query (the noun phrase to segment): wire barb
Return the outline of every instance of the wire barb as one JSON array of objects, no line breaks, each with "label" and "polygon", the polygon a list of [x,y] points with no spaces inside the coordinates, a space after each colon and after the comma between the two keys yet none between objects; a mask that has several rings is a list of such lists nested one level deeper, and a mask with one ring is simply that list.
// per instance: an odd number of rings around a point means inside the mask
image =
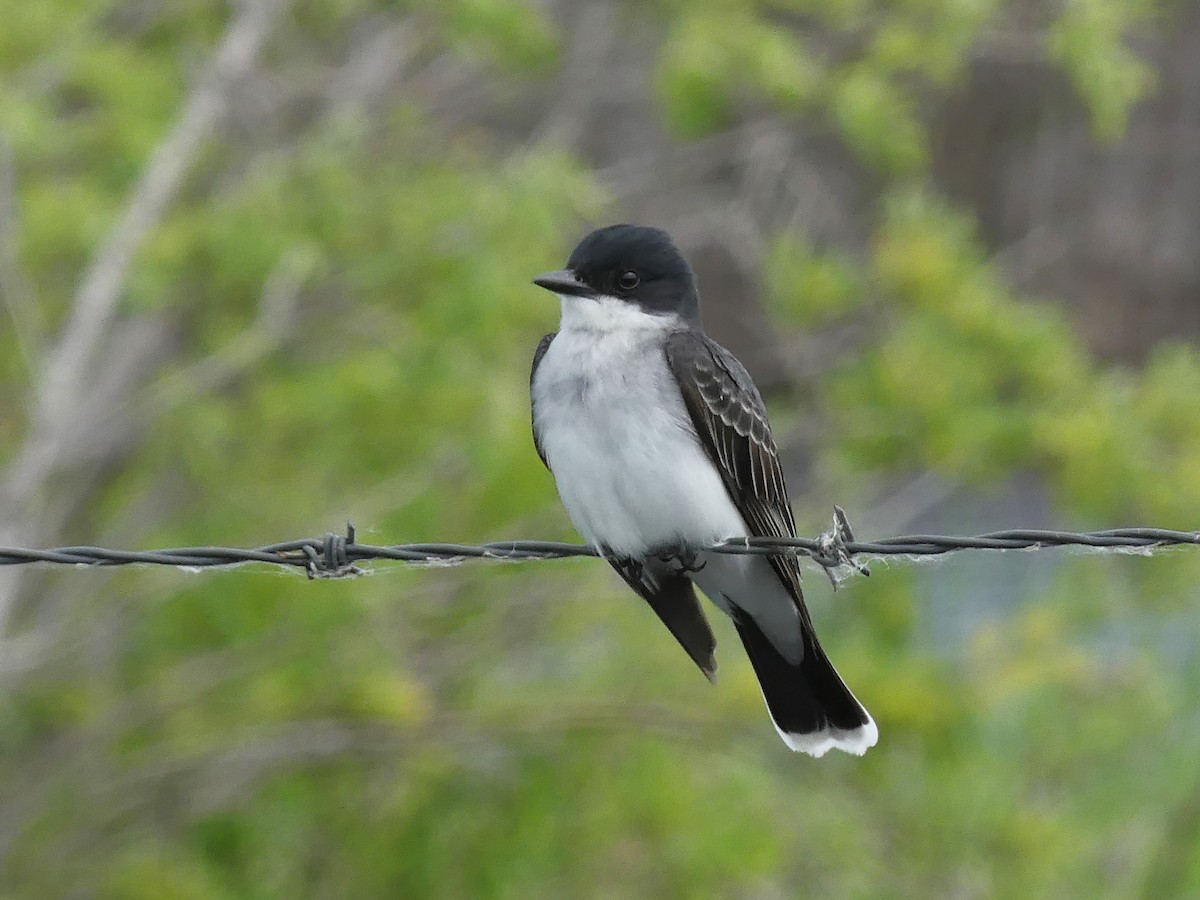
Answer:
[{"label": "wire barb", "polygon": [[[392,560],[412,564],[459,565],[470,559],[529,561],[599,556],[591,546],[539,540],[515,540],[473,545],[446,543],[424,543],[378,546],[357,543],[353,523],[347,523],[345,535],[330,533],[321,538],[298,539],[251,549],[213,546],[130,551],[84,546],[37,549],[0,547],[0,566],[40,563],[81,566],[160,565],[192,568],[225,567],[255,562],[301,569],[312,579],[339,579],[365,574],[359,563],[370,560]],[[967,550],[1039,550],[1053,547],[1080,546],[1107,551],[1124,551],[1200,544],[1200,531],[1188,532],[1144,527],[1082,532],[1016,529],[971,536],[913,535],[866,541],[856,540],[844,510],[835,506],[832,528],[816,538],[737,537],[707,549],[715,553],[807,556],[825,569],[836,589],[847,570],[869,576],[868,568],[855,556],[932,556]]]},{"label": "wire barb", "polygon": [[848,548],[854,541],[854,536],[846,514],[842,507],[834,505],[833,528],[819,535],[818,540],[819,551],[810,555],[813,560],[822,566],[834,590],[839,588],[843,580],[841,570],[846,567],[863,576],[869,576],[870,572],[865,564],[855,559]]},{"label": "wire barb", "polygon": [[364,574],[363,570],[350,562],[349,549],[355,542],[355,529],[353,523],[347,522],[345,536],[328,531],[324,537],[320,553],[310,544],[304,543],[301,548],[307,559],[306,570],[309,580],[350,578]]}]

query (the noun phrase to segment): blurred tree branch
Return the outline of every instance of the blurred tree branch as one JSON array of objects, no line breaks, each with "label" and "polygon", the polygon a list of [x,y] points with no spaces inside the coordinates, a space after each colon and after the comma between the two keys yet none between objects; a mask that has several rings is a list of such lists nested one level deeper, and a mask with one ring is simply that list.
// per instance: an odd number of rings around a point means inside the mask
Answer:
[{"label": "blurred tree branch", "polygon": [[[107,382],[115,388],[114,394],[128,395],[130,377],[113,378],[113,370],[137,356],[110,354],[99,369],[96,360],[115,323],[117,304],[138,250],[180,190],[191,167],[226,110],[232,90],[249,71],[285,7],[287,0],[248,0],[231,21],[207,69],[183,105],[174,126],[158,145],[128,199],[124,210],[84,274],[59,337],[42,363],[32,388],[33,403],[27,435],[0,479],[0,507],[7,513],[0,527],[0,536],[6,539],[42,533],[42,515],[30,502],[45,489],[51,477],[77,462],[82,455],[103,456],[106,447],[97,440],[96,426],[115,414],[125,398],[99,396],[94,385]],[[20,581],[6,573],[0,576],[0,653]]]},{"label": "blurred tree branch", "polygon": [[11,144],[0,135],[0,295],[15,330],[18,350],[26,369],[32,371],[35,364],[35,352],[42,325],[32,281],[23,268],[18,249],[19,212],[17,206],[15,161]]}]

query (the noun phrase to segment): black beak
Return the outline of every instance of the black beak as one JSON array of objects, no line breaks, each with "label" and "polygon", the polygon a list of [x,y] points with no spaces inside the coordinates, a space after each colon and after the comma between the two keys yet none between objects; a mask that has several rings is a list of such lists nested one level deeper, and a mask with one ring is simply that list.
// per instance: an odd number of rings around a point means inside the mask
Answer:
[{"label": "black beak", "polygon": [[543,274],[534,278],[532,283],[555,294],[585,297],[595,296],[595,291],[576,277],[575,273],[568,269],[564,269]]}]

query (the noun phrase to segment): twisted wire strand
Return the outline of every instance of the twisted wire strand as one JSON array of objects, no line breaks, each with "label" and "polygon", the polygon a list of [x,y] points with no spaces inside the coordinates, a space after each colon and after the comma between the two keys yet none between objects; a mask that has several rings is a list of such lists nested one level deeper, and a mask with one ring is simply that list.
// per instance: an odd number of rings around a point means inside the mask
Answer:
[{"label": "twisted wire strand", "polygon": [[[310,577],[342,577],[361,573],[356,564],[376,560],[391,560],[414,564],[460,564],[471,559],[537,561],[601,555],[590,546],[543,540],[511,540],[474,545],[439,542],[380,546],[356,543],[353,526],[348,526],[346,534],[286,541],[255,548],[211,546],[171,548],[138,551],[79,546],[38,549],[0,546],[0,566],[40,563],[102,567],[137,564],[203,568],[261,563],[307,570]],[[708,548],[717,553],[768,555],[787,553],[806,556],[828,569],[849,566],[868,574],[854,556],[932,556],[968,550],[1030,550],[1072,546],[1117,550],[1129,550],[1200,544],[1200,533],[1142,527],[1083,532],[1030,529],[1013,529],[972,536],[910,535],[863,541],[855,540],[843,513],[838,509],[833,529],[816,538],[736,538]]]}]

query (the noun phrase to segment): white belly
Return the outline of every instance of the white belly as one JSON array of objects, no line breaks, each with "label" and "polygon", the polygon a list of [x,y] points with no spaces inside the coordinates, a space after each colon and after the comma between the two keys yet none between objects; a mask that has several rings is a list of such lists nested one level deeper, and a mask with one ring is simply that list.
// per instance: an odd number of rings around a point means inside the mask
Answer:
[{"label": "white belly", "polygon": [[702,547],[746,531],[717,471],[699,445],[675,381],[667,369],[658,334],[647,332],[585,333],[559,332],[542,360],[532,387],[535,420],[543,449],[563,503],[575,527],[590,544],[630,556],[677,546]]}]

